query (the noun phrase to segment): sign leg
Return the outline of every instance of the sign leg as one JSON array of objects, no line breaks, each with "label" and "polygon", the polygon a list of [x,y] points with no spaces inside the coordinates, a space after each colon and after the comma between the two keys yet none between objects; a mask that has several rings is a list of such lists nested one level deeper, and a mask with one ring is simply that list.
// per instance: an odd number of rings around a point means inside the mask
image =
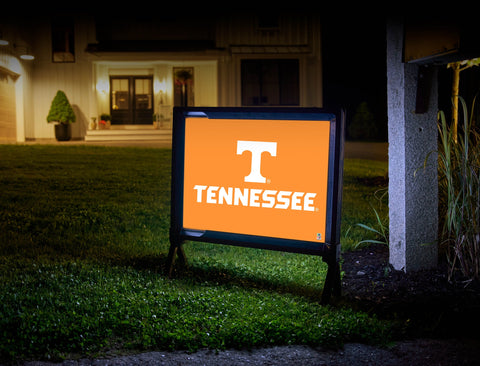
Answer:
[{"label": "sign leg", "polygon": [[334,258],[327,261],[328,266],[327,275],[325,281],[324,288],[322,294],[321,303],[326,305],[329,304],[332,295],[339,297],[341,293],[340,266],[338,260]]},{"label": "sign leg", "polygon": [[187,261],[185,253],[181,244],[179,244],[171,243],[167,259],[167,272],[169,277],[172,277],[173,269],[176,257],[178,256],[179,261],[180,261],[182,266],[186,266],[187,265]]}]

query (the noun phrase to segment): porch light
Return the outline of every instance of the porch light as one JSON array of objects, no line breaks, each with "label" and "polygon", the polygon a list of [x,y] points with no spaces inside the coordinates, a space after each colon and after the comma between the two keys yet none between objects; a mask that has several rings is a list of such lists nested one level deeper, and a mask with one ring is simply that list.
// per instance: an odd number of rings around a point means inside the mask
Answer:
[{"label": "porch light", "polygon": [[5,46],[9,45],[9,41],[4,37],[2,32],[0,30],[0,46]]},{"label": "porch light", "polygon": [[157,92],[166,93],[166,88],[167,90],[165,78],[161,79],[163,80],[161,81],[157,78],[155,78],[154,85],[154,92],[157,93]]},{"label": "porch light", "polygon": [[20,52],[20,58],[24,60],[34,60],[35,57],[31,54],[27,48],[24,48],[24,51]]},{"label": "porch light", "polygon": [[106,95],[109,93],[109,80],[102,78],[99,77],[96,84],[96,90],[100,93]]},{"label": "porch light", "polygon": [[34,60],[35,57],[33,55],[29,54],[22,54],[24,55],[20,55],[20,58],[24,60]]},{"label": "porch light", "polygon": [[25,60],[34,60],[35,57],[31,53],[28,47],[24,46],[19,46],[14,44],[14,48],[16,49],[16,52],[20,58],[20,59]]}]

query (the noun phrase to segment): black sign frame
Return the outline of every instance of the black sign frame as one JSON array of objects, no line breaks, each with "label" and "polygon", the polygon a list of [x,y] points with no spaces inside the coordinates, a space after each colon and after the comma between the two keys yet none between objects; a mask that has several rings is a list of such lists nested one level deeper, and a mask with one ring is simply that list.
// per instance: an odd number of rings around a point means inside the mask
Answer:
[{"label": "black sign frame", "polygon": [[[186,259],[182,246],[185,241],[197,241],[281,251],[315,255],[319,255],[328,265],[328,270],[321,301],[327,304],[332,293],[340,295],[340,277],[339,264],[340,242],[341,208],[342,204],[345,113],[341,110],[334,112],[319,108],[281,108],[211,107],[175,107],[173,111],[171,202],[170,248],[167,260],[168,275],[171,276],[176,256],[186,265]],[[326,236],[324,242],[315,243],[297,240],[207,230],[203,231],[193,230],[183,227],[183,204],[185,159],[185,120],[189,117],[203,117],[211,119],[234,119],[263,120],[295,120],[330,121],[329,169],[328,174]]]}]

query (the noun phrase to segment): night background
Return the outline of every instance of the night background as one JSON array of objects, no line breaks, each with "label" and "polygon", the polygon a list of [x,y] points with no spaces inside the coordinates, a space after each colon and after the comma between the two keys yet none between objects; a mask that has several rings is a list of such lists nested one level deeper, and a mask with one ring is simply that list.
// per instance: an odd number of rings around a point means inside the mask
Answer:
[{"label": "night background", "polygon": [[[250,358],[254,349],[264,352],[261,357],[271,363],[288,360],[305,365],[317,364],[325,350],[341,364],[352,365],[352,361],[379,364],[415,364],[457,365],[478,359],[480,286],[465,282],[452,283],[446,274],[445,258],[438,268],[417,273],[396,269],[389,263],[389,204],[377,199],[376,193],[388,190],[388,173],[403,172],[388,161],[345,155],[343,184],[341,241],[342,297],[326,307],[320,302],[327,276],[327,264],[318,256],[204,243],[184,243],[188,267],[176,266],[172,277],[166,273],[170,228],[172,150],[169,145],[150,148],[87,145],[84,141],[60,143],[29,142],[0,144],[0,330],[0,365],[5,359],[15,365],[24,360],[60,361],[87,358],[137,357],[138,352],[156,351],[157,358],[172,355],[189,359],[201,355],[232,365],[233,351]],[[386,19],[372,7],[369,16],[322,9],[322,71],[323,105],[328,109],[345,108],[347,113],[347,140],[387,142]],[[151,15],[141,3],[132,5],[127,17],[140,22],[137,12],[156,21],[160,15],[185,20],[194,10],[177,3],[175,8],[155,5]],[[461,93],[470,102],[480,86],[479,66],[461,73]],[[449,109],[451,93],[451,69],[439,66],[439,107]],[[51,89],[63,86],[62,74],[70,65],[56,65],[49,77],[57,83],[44,82]],[[95,13],[96,19],[120,23],[114,10],[106,8]],[[359,132],[376,134],[351,136],[350,129],[360,115]],[[387,229],[386,237],[372,235],[364,227]],[[100,5],[82,3],[83,9],[66,10],[90,12]],[[313,93],[318,79],[313,77],[306,93]],[[127,7],[116,4],[120,16],[125,17]],[[82,86],[73,78],[71,93]],[[49,15],[47,7],[41,3],[41,16]],[[300,351],[313,352],[301,360]],[[370,239],[374,239],[375,245],[362,245]],[[419,207],[425,203],[410,200]],[[207,5],[197,13],[201,17]],[[235,7],[221,10],[235,12]]]},{"label": "night background", "polygon": [[[386,27],[388,17],[381,12],[363,15],[342,14],[338,17],[325,16],[322,20],[322,33],[324,105],[328,108],[344,107],[347,112],[347,127],[351,124],[360,103],[365,102],[368,108],[373,115],[377,132],[372,141],[388,141],[386,58]],[[438,74],[438,109],[444,111],[449,121],[451,113],[452,83],[452,70],[445,64],[436,65]],[[480,89],[480,67],[472,67],[460,73],[459,95],[465,99],[469,109]],[[457,14],[453,9],[451,12],[433,11],[428,13],[412,12],[417,18],[438,23],[442,21],[475,24],[475,20],[467,14]],[[472,38],[477,30],[467,27],[467,32],[472,32]],[[346,139],[354,139],[347,130]],[[475,113],[477,120],[480,114],[476,108]]]},{"label": "night background", "polygon": [[387,136],[386,51],[386,23],[383,17],[369,17],[343,16],[339,18],[327,17],[322,21],[322,40],[324,87],[324,105],[328,108],[345,108],[347,113],[347,126],[351,123],[354,115],[360,103],[365,102],[373,114],[378,131],[375,140],[387,141]]}]

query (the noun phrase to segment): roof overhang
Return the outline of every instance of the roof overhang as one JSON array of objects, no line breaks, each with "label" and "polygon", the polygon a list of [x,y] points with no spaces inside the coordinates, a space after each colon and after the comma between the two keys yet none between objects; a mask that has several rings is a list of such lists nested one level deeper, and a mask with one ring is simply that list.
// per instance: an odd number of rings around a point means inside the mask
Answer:
[{"label": "roof overhang", "polygon": [[460,61],[480,57],[480,35],[479,28],[474,24],[468,22],[461,24],[440,19],[441,20],[427,22],[413,21],[407,22],[405,28],[404,53],[404,62],[425,65],[445,65],[452,62]]},{"label": "roof overhang", "polygon": [[144,52],[196,52],[212,50],[217,50],[213,41],[207,40],[113,40],[109,41],[103,41],[96,43],[89,44],[86,49],[86,52],[93,53],[108,53],[131,52],[139,53]]}]

